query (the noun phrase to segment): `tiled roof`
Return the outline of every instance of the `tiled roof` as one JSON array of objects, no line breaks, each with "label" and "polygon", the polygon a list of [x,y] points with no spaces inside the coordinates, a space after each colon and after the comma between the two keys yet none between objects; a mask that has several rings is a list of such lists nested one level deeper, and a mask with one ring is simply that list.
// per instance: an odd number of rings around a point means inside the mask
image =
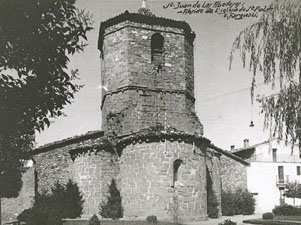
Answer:
[{"label": "tiled roof", "polygon": [[82,135],[78,135],[64,139],[47,144],[36,148],[30,153],[33,154],[39,154],[39,153],[48,151],[52,150],[56,148],[64,147],[65,146],[83,141],[90,139],[102,137],[104,135],[104,131],[98,130],[96,131],[90,131]]}]

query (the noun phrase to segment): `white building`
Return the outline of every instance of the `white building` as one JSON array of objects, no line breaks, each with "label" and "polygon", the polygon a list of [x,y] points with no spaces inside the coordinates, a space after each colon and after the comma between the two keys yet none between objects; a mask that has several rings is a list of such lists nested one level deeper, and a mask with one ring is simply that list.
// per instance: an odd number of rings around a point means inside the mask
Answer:
[{"label": "white building", "polygon": [[[284,141],[277,142],[277,140],[263,142],[255,145],[249,145],[249,141],[247,138],[244,142],[244,147],[239,149],[234,149],[234,146],[231,146],[231,152],[250,163],[250,165],[246,167],[246,172],[244,173],[246,177],[246,185],[249,191],[254,194],[256,201],[256,206],[255,213],[260,213],[271,212],[274,207],[282,203],[293,204],[293,199],[284,197],[283,195],[284,189],[287,183],[296,181],[301,182],[301,160],[299,156],[299,149],[297,145],[292,148],[291,144],[285,145]],[[301,205],[301,200],[296,198],[296,205]]]}]

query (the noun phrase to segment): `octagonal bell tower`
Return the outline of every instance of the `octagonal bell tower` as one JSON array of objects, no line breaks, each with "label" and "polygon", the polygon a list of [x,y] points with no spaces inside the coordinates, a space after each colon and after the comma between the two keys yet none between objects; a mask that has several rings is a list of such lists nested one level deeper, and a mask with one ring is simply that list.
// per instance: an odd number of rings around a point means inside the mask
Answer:
[{"label": "octagonal bell tower", "polygon": [[131,13],[127,11],[102,23],[100,27],[98,47],[101,53],[102,69],[101,73],[103,90],[102,97],[102,130],[118,136],[132,133],[156,125],[171,125],[181,131],[202,135],[203,131],[202,126],[194,112],[194,72],[193,43],[195,36],[189,25],[185,22],[156,17],[147,8],[143,7],[136,13]]}]

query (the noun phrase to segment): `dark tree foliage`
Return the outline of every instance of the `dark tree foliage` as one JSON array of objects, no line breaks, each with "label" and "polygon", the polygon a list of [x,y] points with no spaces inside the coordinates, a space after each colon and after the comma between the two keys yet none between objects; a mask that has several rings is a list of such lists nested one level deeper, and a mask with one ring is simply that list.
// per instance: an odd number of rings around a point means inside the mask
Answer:
[{"label": "dark tree foliage", "polygon": [[100,222],[96,214],[95,214],[90,218],[89,223],[88,225],[100,225]]},{"label": "dark tree foliage", "polygon": [[300,206],[294,206],[286,204],[282,204],[284,205],[274,206],[276,207],[272,210],[274,215],[277,216],[301,216],[301,210]]},{"label": "dark tree foliage", "polygon": [[25,222],[29,225],[38,225],[42,224],[53,225],[62,225],[62,218],[75,218],[79,217],[82,213],[83,207],[83,197],[76,184],[70,180],[69,180],[67,184],[63,185],[57,182],[52,189],[51,193],[42,192],[42,193],[36,195],[33,207],[25,210],[18,216],[18,220]]},{"label": "dark tree foliage", "polygon": [[301,1],[297,0],[274,0],[271,6],[272,10],[264,13],[259,21],[243,30],[234,41],[230,57],[230,67],[234,51],[239,51],[244,68],[247,60],[249,64],[249,68],[253,73],[253,78],[251,91],[252,101],[254,97],[254,89],[256,86],[256,76],[258,71],[262,72],[263,78],[265,84],[271,84],[273,90],[279,77],[279,93],[268,96],[260,96],[258,99],[262,106],[262,112],[265,117],[264,127],[272,129],[272,136],[292,142],[292,144],[299,142],[299,147],[301,147],[301,86],[300,82],[301,76],[301,53]]},{"label": "dark tree foliage", "polygon": [[114,179],[112,179],[112,181],[109,187],[109,196],[107,197],[107,201],[104,201],[99,204],[99,214],[104,218],[110,218],[115,219],[124,217],[123,216],[123,209],[121,203],[121,196]]},{"label": "dark tree foliage", "polygon": [[10,197],[17,194],[21,186],[21,178],[22,162],[20,158],[24,157],[23,153],[31,149],[34,142],[34,130],[40,131],[50,125],[49,118],[61,116],[63,107],[71,101],[80,87],[73,82],[77,74],[77,70],[72,71],[68,69],[69,57],[76,52],[84,51],[86,34],[91,28],[91,17],[86,13],[75,8],[75,0],[0,0],[0,108],[0,197]]}]

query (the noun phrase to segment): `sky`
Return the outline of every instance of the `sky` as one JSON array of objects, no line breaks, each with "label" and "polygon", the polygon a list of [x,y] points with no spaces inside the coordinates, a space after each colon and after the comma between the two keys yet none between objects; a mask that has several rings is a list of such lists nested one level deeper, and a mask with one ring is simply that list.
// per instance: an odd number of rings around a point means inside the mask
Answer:
[{"label": "sky", "polygon": [[[195,84],[196,113],[204,127],[204,136],[209,139],[217,146],[226,150],[230,150],[230,144],[238,148],[243,146],[243,139],[249,139],[251,145],[267,140],[270,132],[263,130],[263,116],[260,112],[260,105],[255,102],[251,104],[250,92],[252,73],[247,69],[243,69],[239,55],[235,55],[232,68],[229,72],[229,56],[234,39],[242,30],[259,19],[260,13],[257,18],[245,18],[238,20],[225,18],[215,13],[179,14],[179,10],[172,7],[166,8],[167,4],[172,2],[168,0],[147,0],[147,5],[156,16],[168,18],[181,21],[185,20],[196,34],[196,38],[194,42]],[[76,4],[78,8],[85,9],[93,15],[94,29],[88,33],[88,45],[84,52],[71,57],[69,68],[78,68],[80,80],[76,82],[85,86],[77,93],[71,105],[66,106],[64,110],[65,116],[53,119],[49,128],[36,135],[37,146],[92,131],[101,129],[101,91],[100,87],[101,81],[101,63],[97,46],[99,23],[126,11],[135,12],[141,7],[141,0],[77,0]],[[270,0],[225,1],[221,0],[216,4],[225,3],[238,3],[246,7],[259,5],[263,7],[269,4]],[[266,93],[268,89],[259,79],[257,85],[256,94]],[[213,4],[217,1],[184,1],[180,4]],[[255,126],[252,128],[248,126],[253,119]],[[176,6],[179,1],[173,1]]]}]

